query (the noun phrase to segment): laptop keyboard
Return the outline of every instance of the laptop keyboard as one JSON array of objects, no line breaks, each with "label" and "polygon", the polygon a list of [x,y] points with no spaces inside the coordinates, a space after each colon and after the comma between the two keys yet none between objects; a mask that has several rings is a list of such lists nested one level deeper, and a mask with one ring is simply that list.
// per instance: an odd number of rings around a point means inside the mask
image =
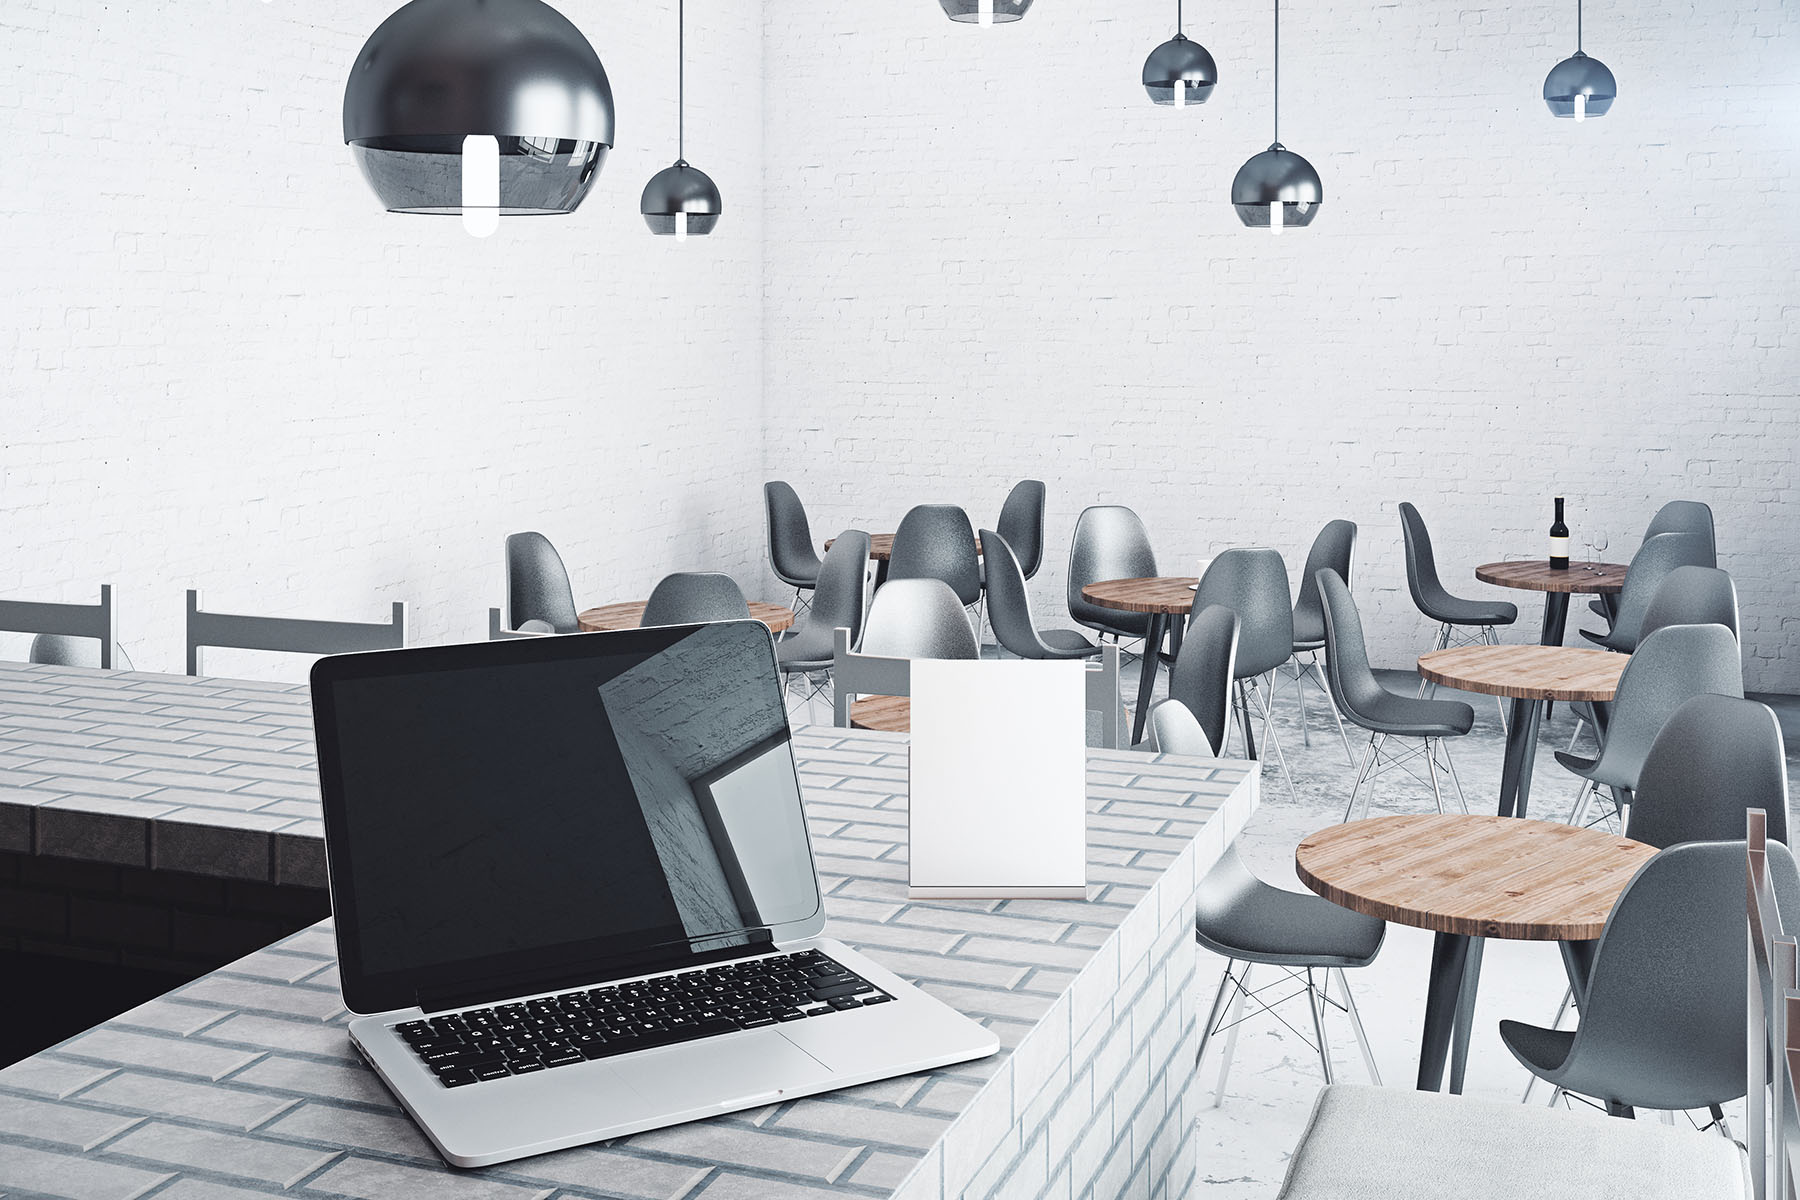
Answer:
[{"label": "laptop keyboard", "polygon": [[445,1087],[457,1087],[744,1030],[774,1025],[891,1001],[892,997],[815,949],[731,963],[660,977],[442,1015],[396,1025],[395,1030]]}]

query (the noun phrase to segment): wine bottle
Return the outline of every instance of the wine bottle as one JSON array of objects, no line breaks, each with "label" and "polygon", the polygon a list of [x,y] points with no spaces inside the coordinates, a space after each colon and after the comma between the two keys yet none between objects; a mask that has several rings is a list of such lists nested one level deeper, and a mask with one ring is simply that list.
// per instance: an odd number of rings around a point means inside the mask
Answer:
[{"label": "wine bottle", "polygon": [[1570,567],[1569,548],[1569,530],[1564,520],[1564,497],[1559,496],[1554,498],[1555,510],[1555,519],[1549,530],[1550,542],[1549,567],[1554,570],[1566,570]]}]

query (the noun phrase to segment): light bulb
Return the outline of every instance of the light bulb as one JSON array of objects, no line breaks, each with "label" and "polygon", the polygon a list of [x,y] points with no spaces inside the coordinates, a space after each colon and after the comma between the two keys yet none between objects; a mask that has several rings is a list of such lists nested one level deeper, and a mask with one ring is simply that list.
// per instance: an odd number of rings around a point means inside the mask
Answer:
[{"label": "light bulb", "polygon": [[674,235],[677,242],[684,242],[689,237],[689,224],[687,211],[678,211],[674,218]]},{"label": "light bulb", "polygon": [[1575,93],[1574,100],[1573,118],[1577,123],[1582,122],[1586,119],[1587,97],[1586,93]]},{"label": "light bulb", "polygon": [[1186,80],[1177,78],[1174,82],[1173,97],[1173,106],[1179,108],[1185,107]]},{"label": "light bulb", "polygon": [[978,12],[978,24],[982,26],[992,26],[994,22],[994,0],[980,0]]},{"label": "light bulb", "polygon": [[464,138],[462,154],[462,212],[464,228],[471,236],[485,238],[496,232],[499,222],[499,150],[497,138],[487,135],[469,135]]},{"label": "light bulb", "polygon": [[1270,227],[1273,234],[1279,236],[1283,230],[1284,208],[1283,202],[1279,200],[1274,200],[1269,203],[1270,215]]}]

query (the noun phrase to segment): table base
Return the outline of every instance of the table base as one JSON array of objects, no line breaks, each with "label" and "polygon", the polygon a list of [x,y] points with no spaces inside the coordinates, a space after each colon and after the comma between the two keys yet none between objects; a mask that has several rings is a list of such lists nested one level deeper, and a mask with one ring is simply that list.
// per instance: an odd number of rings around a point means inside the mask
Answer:
[{"label": "table base", "polygon": [[[1442,1091],[1447,1057],[1449,1062],[1448,1091],[1454,1095],[1463,1093],[1485,938],[1439,932],[1435,934],[1416,1086],[1420,1091]],[[1578,1008],[1590,977],[1596,941],[1559,941],[1559,949]]]}]

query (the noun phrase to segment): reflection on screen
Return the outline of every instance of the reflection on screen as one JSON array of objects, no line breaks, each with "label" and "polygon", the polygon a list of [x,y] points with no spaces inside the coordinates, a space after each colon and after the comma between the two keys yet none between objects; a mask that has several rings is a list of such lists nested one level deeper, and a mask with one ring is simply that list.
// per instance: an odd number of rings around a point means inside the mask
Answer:
[{"label": "reflection on screen", "polygon": [[622,953],[675,943],[702,949],[748,942],[747,930],[806,919],[820,906],[778,686],[764,633],[746,624],[702,626],[654,654],[596,656],[338,681],[334,693],[359,942],[366,971],[403,971],[581,942]]}]

